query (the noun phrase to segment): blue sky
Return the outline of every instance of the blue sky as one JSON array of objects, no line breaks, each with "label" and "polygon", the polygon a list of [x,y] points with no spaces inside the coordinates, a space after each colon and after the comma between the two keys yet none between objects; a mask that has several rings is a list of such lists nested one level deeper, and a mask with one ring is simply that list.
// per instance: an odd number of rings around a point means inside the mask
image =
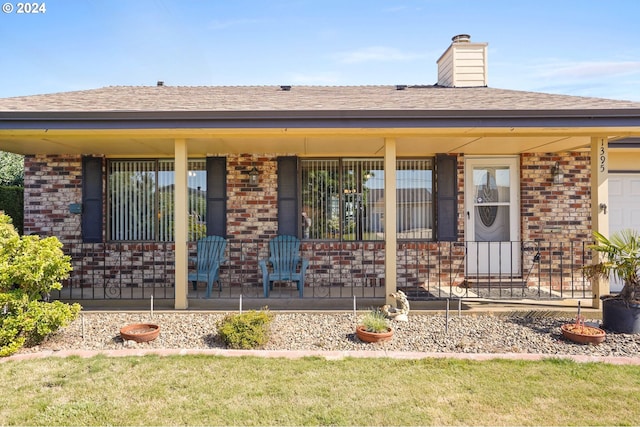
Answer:
[{"label": "blue sky", "polygon": [[2,49],[0,72],[0,97],[16,96],[96,88],[115,85],[155,85],[159,79],[170,85],[354,85],[377,84],[434,84],[437,79],[436,61],[456,34],[470,34],[473,42],[488,42],[489,87],[640,101],[640,1],[634,0],[361,0],[273,0],[263,1],[241,0],[46,0],[46,12],[38,14],[17,14],[17,1],[1,2],[15,6],[12,13],[0,13],[0,37]]}]

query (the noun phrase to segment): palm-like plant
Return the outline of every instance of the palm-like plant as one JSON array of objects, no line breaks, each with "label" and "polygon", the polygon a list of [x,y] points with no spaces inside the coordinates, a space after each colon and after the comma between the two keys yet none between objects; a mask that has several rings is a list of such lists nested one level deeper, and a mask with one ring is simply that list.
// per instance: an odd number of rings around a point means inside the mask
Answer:
[{"label": "palm-like plant", "polygon": [[591,278],[596,277],[608,278],[611,274],[622,281],[624,286],[620,293],[619,297],[626,302],[631,302],[637,299],[636,296],[640,297],[640,279],[638,273],[640,266],[640,235],[636,230],[630,229],[624,229],[615,233],[609,238],[596,231],[593,232],[596,243],[588,247],[603,255],[602,260],[596,264],[585,266],[583,270],[586,276]]}]

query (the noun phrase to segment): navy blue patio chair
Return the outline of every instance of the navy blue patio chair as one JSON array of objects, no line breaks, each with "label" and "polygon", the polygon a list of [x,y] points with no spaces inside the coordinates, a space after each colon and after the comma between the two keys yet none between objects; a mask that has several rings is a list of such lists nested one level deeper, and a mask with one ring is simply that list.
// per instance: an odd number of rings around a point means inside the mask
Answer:
[{"label": "navy blue patio chair", "polygon": [[273,289],[273,282],[296,282],[299,293],[299,297],[303,298],[304,282],[305,272],[309,264],[308,260],[300,256],[300,241],[296,236],[280,235],[269,241],[269,258],[261,260],[259,262],[263,277],[264,296],[269,297],[269,291]]},{"label": "navy blue patio chair", "polygon": [[223,237],[217,236],[208,236],[198,240],[197,245],[197,258],[190,258],[196,264],[195,272],[188,274],[188,280],[192,282],[194,290],[197,290],[197,282],[206,282],[207,286],[205,298],[210,298],[212,291],[213,282],[218,281],[220,291],[222,287],[219,277],[219,273],[220,265],[226,261],[224,254],[227,242]]}]

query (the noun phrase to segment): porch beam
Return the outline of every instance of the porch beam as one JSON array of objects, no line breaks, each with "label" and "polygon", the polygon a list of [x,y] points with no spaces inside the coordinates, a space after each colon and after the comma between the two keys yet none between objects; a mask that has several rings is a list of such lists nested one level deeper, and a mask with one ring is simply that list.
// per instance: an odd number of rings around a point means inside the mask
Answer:
[{"label": "porch beam", "polygon": [[[609,222],[608,179],[609,167],[608,162],[609,158],[608,139],[600,137],[593,137],[591,140],[591,180],[592,230],[597,231],[607,237],[609,236]],[[592,292],[593,296],[592,307],[596,309],[601,309],[601,296],[609,294],[610,290],[610,286],[608,278],[594,278],[592,281]],[[598,263],[600,259],[600,254],[593,250],[592,257],[592,263]]]},{"label": "porch beam", "polygon": [[397,290],[397,264],[396,255],[397,247],[396,224],[396,187],[396,140],[392,138],[385,138],[384,149],[384,213],[385,247],[385,295],[387,304],[394,304],[396,300],[388,295]]},{"label": "porch beam", "polygon": [[175,228],[174,232],[175,240],[175,300],[174,305],[175,309],[184,309],[188,308],[188,300],[187,296],[188,288],[188,250],[187,246],[188,236],[188,217],[187,213],[188,199],[187,179],[188,169],[188,153],[186,139],[176,139],[174,142],[175,164],[175,188],[174,195],[175,199],[174,208]]}]

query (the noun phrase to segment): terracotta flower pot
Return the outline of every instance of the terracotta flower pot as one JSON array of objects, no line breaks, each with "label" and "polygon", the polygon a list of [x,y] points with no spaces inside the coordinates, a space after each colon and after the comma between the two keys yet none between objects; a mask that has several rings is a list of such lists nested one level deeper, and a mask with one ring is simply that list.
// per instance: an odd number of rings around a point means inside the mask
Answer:
[{"label": "terracotta flower pot", "polygon": [[606,337],[605,331],[597,327],[587,326],[583,324],[571,323],[573,324],[565,324],[561,325],[561,330],[564,337],[577,343],[584,344],[589,344],[596,345],[604,341]]},{"label": "terracotta flower pot", "polygon": [[120,330],[120,334],[123,340],[132,340],[138,342],[145,342],[155,340],[159,336],[160,328],[158,325],[147,323],[139,323],[135,324],[131,324],[121,328]]},{"label": "terracotta flower pot", "polygon": [[378,333],[374,332],[369,332],[365,330],[364,326],[360,325],[356,327],[356,334],[359,339],[364,342],[374,343],[379,342],[387,341],[391,340],[393,335],[393,331],[391,328],[387,328],[387,332]]}]

